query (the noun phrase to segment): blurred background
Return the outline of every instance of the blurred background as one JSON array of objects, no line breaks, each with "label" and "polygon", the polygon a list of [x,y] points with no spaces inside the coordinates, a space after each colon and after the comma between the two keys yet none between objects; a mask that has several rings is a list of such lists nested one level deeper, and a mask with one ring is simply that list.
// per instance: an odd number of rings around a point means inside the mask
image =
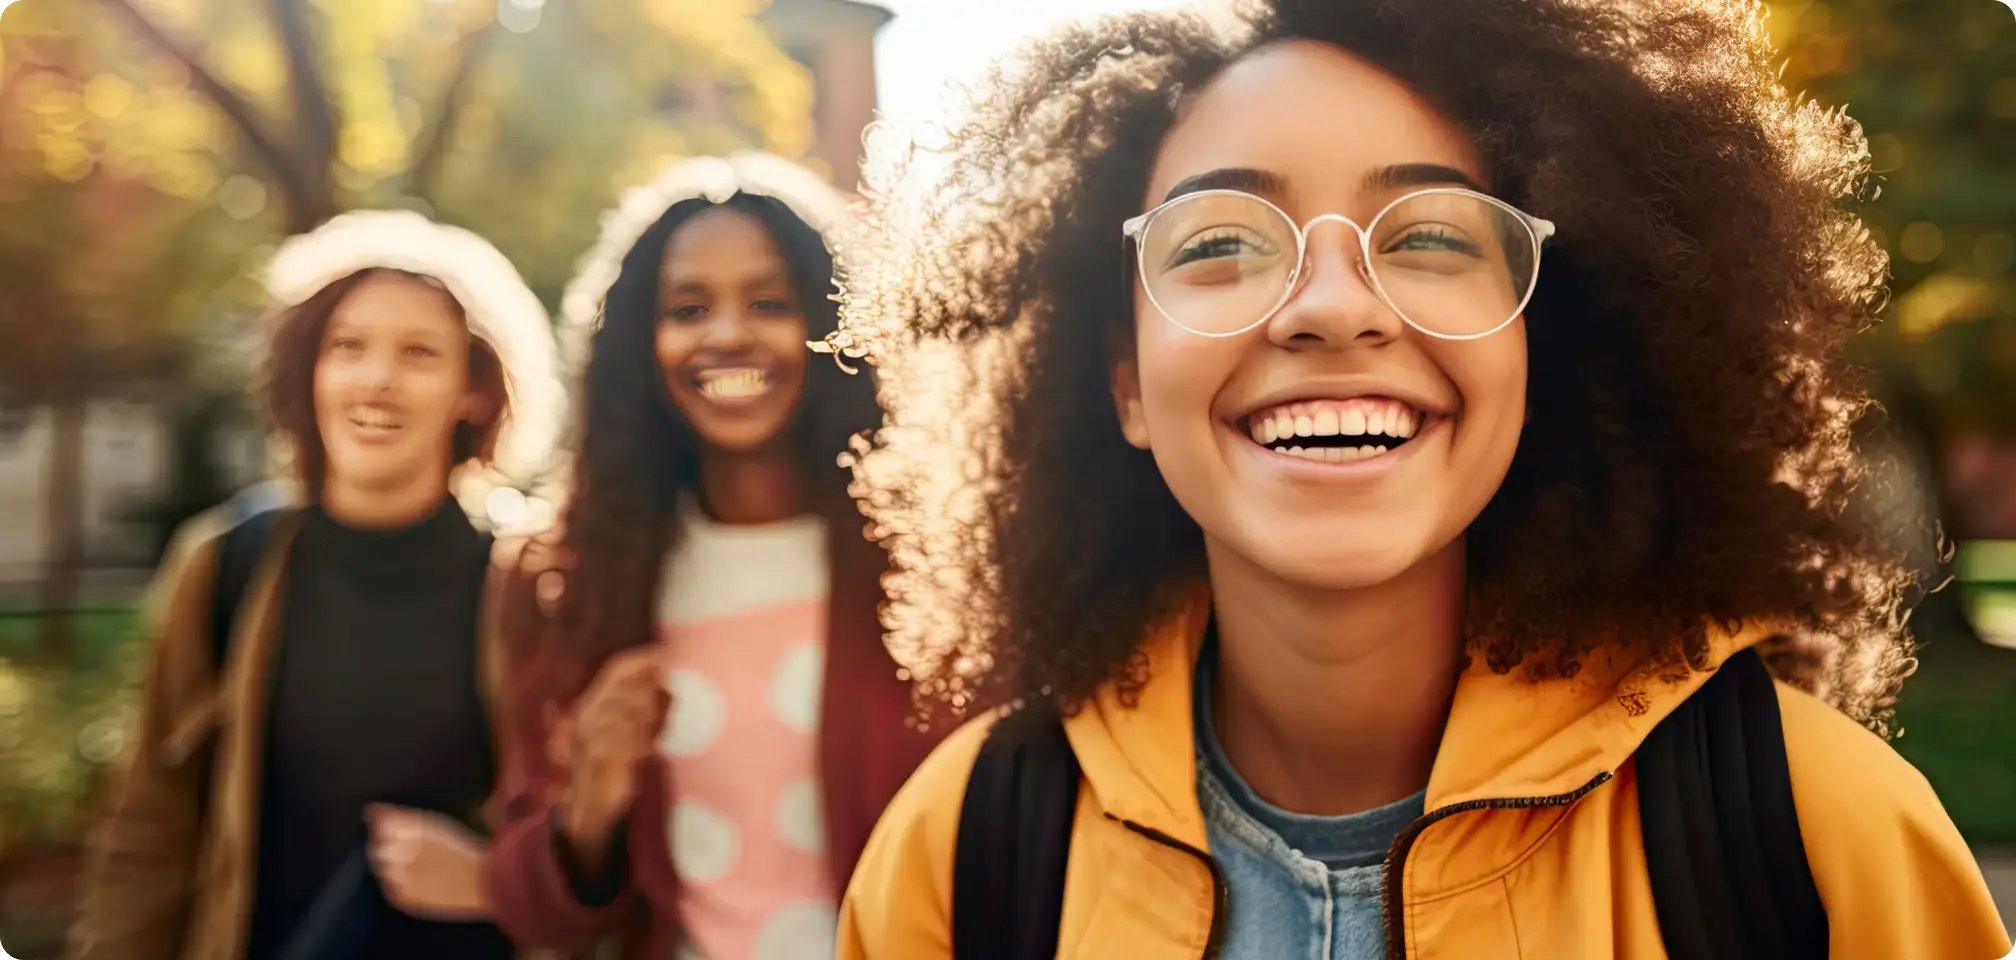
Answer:
[{"label": "blurred background", "polygon": [[[914,123],[944,110],[944,90],[1020,39],[1067,18],[1173,0],[559,0],[0,0],[0,957],[54,956],[79,872],[79,845],[130,725],[137,597],[174,524],[258,479],[265,459],[259,421],[246,405],[260,295],[250,273],[279,239],[348,208],[401,205],[484,234],[514,260],[550,307],[616,194],[675,156],[758,148],[800,158],[847,189],[856,186],[862,130],[880,113]],[[1858,343],[1897,429],[1871,432],[1872,449],[1897,467],[1896,503],[1938,516],[1947,539],[1903,545],[1953,581],[1917,608],[1922,665],[1901,699],[1899,750],[1927,774],[1987,868],[2008,917],[2016,918],[2016,14],[2005,0],[1814,0],[1767,4],[1788,87],[1847,110],[1867,128],[1879,186],[1862,211],[1893,257],[1894,293],[1883,324]]]}]

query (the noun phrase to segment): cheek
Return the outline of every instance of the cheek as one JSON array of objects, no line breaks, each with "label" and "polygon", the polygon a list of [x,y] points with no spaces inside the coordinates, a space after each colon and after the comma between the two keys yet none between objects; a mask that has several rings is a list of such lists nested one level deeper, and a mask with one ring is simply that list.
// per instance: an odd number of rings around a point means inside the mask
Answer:
[{"label": "cheek", "polygon": [[340,415],[345,405],[344,395],[347,389],[346,377],[341,366],[324,358],[318,360],[312,372],[311,393],[315,416],[321,419]]},{"label": "cheek", "polygon": [[662,372],[669,376],[673,370],[682,365],[685,359],[690,353],[690,347],[685,344],[685,338],[678,329],[669,323],[660,323],[655,328],[653,336],[653,350]]},{"label": "cheek", "polygon": [[1141,386],[1143,415],[1151,430],[1151,442],[1175,441],[1180,437],[1196,437],[1210,429],[1212,404],[1239,361],[1238,339],[1212,340],[1173,330],[1167,323],[1147,322],[1137,327],[1136,354]]},{"label": "cheek", "polygon": [[1491,337],[1478,341],[1439,345],[1437,361],[1455,385],[1462,399],[1465,448],[1482,476],[1489,477],[1495,489],[1516,448],[1525,423],[1528,365],[1523,323],[1517,323]]},{"label": "cheek", "polygon": [[465,371],[438,370],[417,373],[411,378],[409,391],[410,403],[444,425],[444,429],[451,429],[463,418],[462,401],[468,390],[468,379]]},{"label": "cheek", "polygon": [[765,324],[761,329],[760,335],[765,352],[771,354],[779,373],[788,380],[795,382],[803,379],[809,351],[805,343],[809,337],[808,326],[802,316],[795,319],[778,318],[774,323]]}]

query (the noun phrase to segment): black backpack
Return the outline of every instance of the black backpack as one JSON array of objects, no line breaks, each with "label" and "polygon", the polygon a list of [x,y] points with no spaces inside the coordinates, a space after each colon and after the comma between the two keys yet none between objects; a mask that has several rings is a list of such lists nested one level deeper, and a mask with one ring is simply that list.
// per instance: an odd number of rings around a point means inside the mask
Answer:
[{"label": "black backpack", "polygon": [[[1656,726],[1635,754],[1640,813],[1658,923],[1672,960],[1822,960],[1828,953],[1828,921],[1806,859],[1793,800],[1776,692],[1761,657],[1748,649],[1728,660],[1698,692]],[[978,755],[966,789],[956,843],[952,903],[953,956],[959,960],[1049,960],[1056,955],[1069,844],[1080,785],[1080,769],[1054,707],[1040,706],[1019,710],[996,725]],[[1389,943],[1389,956],[1404,957],[1404,947]]]}]

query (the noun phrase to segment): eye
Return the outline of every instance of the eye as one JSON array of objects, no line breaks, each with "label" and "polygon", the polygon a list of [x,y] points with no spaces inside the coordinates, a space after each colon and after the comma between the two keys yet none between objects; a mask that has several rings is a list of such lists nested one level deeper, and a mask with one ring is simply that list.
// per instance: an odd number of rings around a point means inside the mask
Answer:
[{"label": "eye", "polygon": [[703,306],[694,304],[686,304],[672,307],[665,312],[665,316],[670,319],[681,322],[690,322],[703,318],[707,312],[707,308]]},{"label": "eye", "polygon": [[1170,266],[1174,267],[1200,261],[1243,256],[1254,257],[1271,256],[1278,252],[1278,247],[1253,230],[1236,226],[1223,226],[1206,229],[1185,243],[1172,257]]},{"label": "eye", "polygon": [[775,315],[795,313],[797,309],[795,302],[787,300],[770,298],[757,300],[751,305],[753,310],[762,314]]},{"label": "eye", "polygon": [[430,358],[440,356],[440,351],[425,345],[414,344],[406,347],[403,352],[408,358]]},{"label": "eye", "polygon": [[1453,228],[1440,224],[1422,224],[1408,228],[1388,244],[1383,252],[1414,251],[1455,252],[1479,257],[1483,252],[1478,245]]},{"label": "eye", "polygon": [[333,352],[354,352],[363,350],[363,344],[360,338],[344,336],[335,338],[331,341],[329,349]]}]

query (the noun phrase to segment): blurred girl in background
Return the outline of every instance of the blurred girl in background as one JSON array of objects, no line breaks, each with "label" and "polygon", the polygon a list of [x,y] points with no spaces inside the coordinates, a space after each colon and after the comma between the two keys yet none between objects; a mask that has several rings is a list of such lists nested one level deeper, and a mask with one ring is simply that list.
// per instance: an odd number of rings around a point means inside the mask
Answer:
[{"label": "blurred girl in background", "polygon": [[616,934],[627,957],[699,956],[719,960],[829,956],[838,900],[873,821],[932,741],[906,726],[912,699],[883,645],[877,614],[885,555],[867,540],[837,460],[854,434],[880,424],[872,380],[810,357],[805,344],[836,329],[833,262],[821,234],[835,223],[841,201],[819,179],[774,157],[686,160],[623,199],[565,296],[562,327],[586,340],[578,460],[561,531],[524,547],[514,561],[518,585],[499,620],[512,639],[522,716],[539,722],[515,732],[506,778],[509,819],[489,860],[489,885],[498,923],[524,945],[579,950]]},{"label": "blurred girl in background", "polygon": [[[416,892],[403,875],[411,845],[381,843],[382,890],[367,851],[367,814],[381,820],[385,840],[473,827],[496,782],[493,713],[500,693],[477,629],[491,546],[451,493],[459,481],[530,471],[545,458],[562,405],[548,316],[505,258],[479,237],[402,212],[356,212],[283,244],[267,275],[278,310],[270,330],[262,400],[292,469],[299,502],[239,515],[228,506],[193,520],[178,534],[148,596],[148,663],[131,763],[97,841],[72,949],[80,958],[335,957],[509,957],[511,947],[494,927],[477,921],[475,878]],[[392,910],[387,893],[412,911]]]}]

